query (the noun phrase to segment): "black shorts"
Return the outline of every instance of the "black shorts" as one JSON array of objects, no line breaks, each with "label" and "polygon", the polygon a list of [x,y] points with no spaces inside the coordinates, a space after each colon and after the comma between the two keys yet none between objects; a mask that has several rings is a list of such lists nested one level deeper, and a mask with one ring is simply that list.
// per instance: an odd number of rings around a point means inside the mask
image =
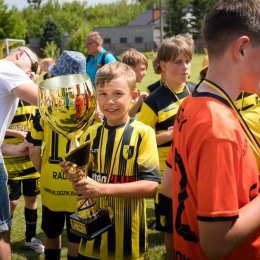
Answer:
[{"label": "black shorts", "polygon": [[42,222],[41,227],[45,234],[48,238],[54,238],[59,237],[62,233],[64,228],[65,222],[66,220],[66,226],[68,241],[74,243],[79,243],[81,238],[80,237],[75,235],[70,232],[71,226],[70,220],[69,216],[75,212],[57,211],[58,212],[52,211],[43,205],[42,206]]},{"label": "black shorts", "polygon": [[8,180],[8,183],[9,197],[11,201],[14,200],[18,200],[20,197],[22,195],[30,197],[36,196],[36,195],[40,194],[40,178],[31,178],[33,179],[15,180]]},{"label": "black shorts", "polygon": [[172,206],[172,199],[165,196],[160,193],[158,194],[158,198],[159,204],[155,203],[155,207],[156,223],[156,230],[158,231],[170,233],[173,233],[173,225]]}]

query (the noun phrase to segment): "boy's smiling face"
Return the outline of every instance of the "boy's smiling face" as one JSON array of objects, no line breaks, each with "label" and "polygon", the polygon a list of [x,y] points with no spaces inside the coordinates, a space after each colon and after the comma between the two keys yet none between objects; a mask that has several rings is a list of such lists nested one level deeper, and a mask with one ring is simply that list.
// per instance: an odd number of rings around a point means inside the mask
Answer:
[{"label": "boy's smiling face", "polygon": [[123,124],[128,121],[129,115],[128,115],[130,100],[131,102],[133,92],[130,89],[126,80],[120,77],[115,79],[114,79],[107,83],[102,87],[98,85],[96,87],[97,98],[100,110],[106,118],[108,126],[115,126]]}]

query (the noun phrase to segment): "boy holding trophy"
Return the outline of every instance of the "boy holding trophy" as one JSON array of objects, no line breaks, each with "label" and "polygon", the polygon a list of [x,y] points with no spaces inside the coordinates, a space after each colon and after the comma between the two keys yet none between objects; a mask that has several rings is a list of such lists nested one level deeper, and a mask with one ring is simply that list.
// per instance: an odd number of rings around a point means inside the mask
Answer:
[{"label": "boy holding trophy", "polygon": [[82,238],[80,243],[78,259],[145,259],[147,255],[147,251],[148,247],[147,242],[146,209],[145,198],[154,197],[157,191],[160,180],[158,155],[153,151],[156,151],[156,143],[154,131],[149,127],[129,117],[128,113],[130,102],[136,93],[135,89],[136,77],[134,71],[126,64],[119,62],[114,62],[104,66],[97,72],[96,79],[96,96],[101,112],[106,116],[106,122],[93,125],[88,128],[86,134],[86,140],[91,140],[90,156],[88,167],[88,177],[83,179],[84,173],[78,170],[75,174],[68,173],[71,167],[65,166],[66,162],[61,162],[62,171],[66,173],[67,178],[71,181],[78,199],[94,198],[100,207],[107,205],[114,211],[114,216],[111,220],[114,226],[106,232],[92,240]]}]

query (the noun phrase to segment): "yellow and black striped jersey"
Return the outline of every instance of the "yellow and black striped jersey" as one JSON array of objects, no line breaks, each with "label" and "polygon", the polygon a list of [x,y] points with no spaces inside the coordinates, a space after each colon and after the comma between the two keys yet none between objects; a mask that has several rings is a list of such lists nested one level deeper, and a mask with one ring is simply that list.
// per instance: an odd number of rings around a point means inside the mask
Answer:
[{"label": "yellow and black striped jersey", "polygon": [[[164,82],[161,86],[155,90],[144,100],[141,111],[139,117],[139,121],[153,128],[156,134],[156,135],[164,132],[168,130],[173,127],[175,117],[178,111],[180,105],[183,101],[195,88],[195,83],[187,82],[185,87],[180,89],[173,92],[167,87]],[[158,146],[158,150],[160,165],[160,173],[162,179],[166,159],[170,145],[171,145],[172,141],[165,143]],[[161,185],[159,185],[158,192],[161,193]]]},{"label": "yellow and black striped jersey", "polygon": [[[4,163],[8,173],[8,180],[19,180],[35,178],[39,178],[40,174],[36,170],[31,161],[29,156],[4,155]],[[16,112],[9,128],[10,129],[20,131],[25,131],[27,132],[31,124],[36,112],[37,107],[33,106],[27,102],[19,100],[18,106]],[[22,142],[16,137],[5,135],[4,143],[14,144],[18,144]]]},{"label": "yellow and black striped jersey", "polygon": [[163,84],[162,83],[161,80],[158,81],[152,84],[147,87],[146,92],[150,94],[154,91],[159,87]]},{"label": "yellow and black striped jersey", "polygon": [[69,150],[69,142],[67,139],[56,133],[46,124],[44,122],[38,113],[28,134],[26,140],[32,143],[36,146],[40,146],[44,140],[45,145],[42,153],[41,176],[41,198],[42,204],[48,208],[53,211],[62,211],[75,212],[77,203],[76,196],[72,187],[71,182],[67,180],[66,175],[62,173],[59,165],[59,162],[63,160],[62,158]]},{"label": "yellow and black striped jersey", "polygon": [[[156,148],[156,144],[154,131],[149,127],[137,121],[131,119],[128,123],[115,127],[99,124],[91,126],[87,131],[87,140],[91,140],[91,151],[88,176],[95,180],[104,183],[112,183],[116,184],[133,182],[141,180],[160,182],[158,155],[154,152]],[[145,198],[131,199],[112,197],[107,197],[107,203],[114,211],[114,216],[112,219],[113,227],[93,240],[88,240],[82,239],[79,248],[79,253],[85,256],[96,259],[113,259],[122,260],[145,259],[147,251],[147,244],[146,207]],[[95,200],[102,207],[104,199],[100,198]]]},{"label": "yellow and black striped jersey", "polygon": [[254,94],[242,91],[239,95],[235,102],[236,108],[239,110],[237,111],[242,111],[246,110],[255,105],[258,104],[259,100],[259,98],[257,94]]}]

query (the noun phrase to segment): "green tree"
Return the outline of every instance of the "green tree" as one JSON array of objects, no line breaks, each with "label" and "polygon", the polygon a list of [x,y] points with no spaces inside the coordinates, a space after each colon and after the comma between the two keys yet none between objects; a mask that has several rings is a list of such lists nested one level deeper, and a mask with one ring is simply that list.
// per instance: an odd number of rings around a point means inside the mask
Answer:
[{"label": "green tree", "polygon": [[62,35],[60,31],[55,22],[54,22],[49,18],[48,17],[46,23],[44,27],[43,34],[41,37],[39,42],[40,46],[41,49],[45,49],[46,45],[47,47],[47,42],[51,42],[52,41],[56,44],[58,48],[60,48],[62,43]]},{"label": "green tree", "polygon": [[54,59],[55,60],[57,60],[60,55],[60,50],[54,42],[54,41],[49,42],[51,43],[47,42],[46,45],[47,46],[43,49],[40,50],[44,53],[45,57],[50,57]]},{"label": "green tree", "polygon": [[0,0],[0,39],[7,38],[24,39],[26,35],[26,23],[22,18],[21,14],[16,7],[12,7],[8,11],[8,5],[4,4],[4,0]]},{"label": "green tree", "polygon": [[86,56],[87,55],[87,51],[85,45],[85,40],[86,36],[90,31],[88,27],[82,26],[84,27],[79,28],[79,30],[78,31],[73,33],[70,38],[68,42],[68,46],[70,50],[74,51],[78,51],[82,53]]},{"label": "green tree", "polygon": [[193,0],[192,3],[192,7],[191,12],[192,16],[190,20],[190,26],[191,24],[190,31],[194,37],[199,37],[201,34],[201,30],[203,23],[203,17],[217,4],[218,0],[210,0],[212,1],[204,0]]},{"label": "green tree", "polygon": [[167,33],[167,35],[176,35],[180,33],[187,33],[188,31],[188,20],[184,18],[186,14],[191,11],[190,10],[191,6],[189,4],[190,0],[166,0],[165,2],[165,6],[167,6],[165,13],[165,22],[169,25]]}]

